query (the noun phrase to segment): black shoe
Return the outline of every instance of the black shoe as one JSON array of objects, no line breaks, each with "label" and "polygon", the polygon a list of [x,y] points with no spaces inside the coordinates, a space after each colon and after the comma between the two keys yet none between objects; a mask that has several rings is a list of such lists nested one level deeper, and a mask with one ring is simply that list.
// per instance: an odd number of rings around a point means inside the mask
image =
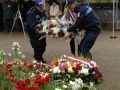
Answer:
[{"label": "black shoe", "polygon": [[39,62],[46,63],[46,59],[45,61],[44,58],[42,58],[38,60],[35,61]]}]

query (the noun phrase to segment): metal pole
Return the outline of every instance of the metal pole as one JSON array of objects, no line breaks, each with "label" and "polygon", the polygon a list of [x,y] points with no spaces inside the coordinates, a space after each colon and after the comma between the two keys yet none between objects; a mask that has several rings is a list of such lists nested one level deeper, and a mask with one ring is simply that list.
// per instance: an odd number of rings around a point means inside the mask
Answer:
[{"label": "metal pole", "polygon": [[113,35],[109,38],[117,38],[115,35],[115,24],[114,26],[115,20],[115,0],[113,0]]},{"label": "metal pole", "polygon": [[119,31],[118,24],[119,19],[118,16],[118,0],[116,0],[116,31]]}]

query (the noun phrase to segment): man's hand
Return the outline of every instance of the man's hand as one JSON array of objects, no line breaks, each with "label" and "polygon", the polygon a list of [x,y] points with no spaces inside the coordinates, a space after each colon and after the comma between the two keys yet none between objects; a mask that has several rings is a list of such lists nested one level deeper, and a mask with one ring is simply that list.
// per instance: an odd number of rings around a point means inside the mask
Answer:
[{"label": "man's hand", "polygon": [[86,31],[82,29],[79,33],[81,37],[83,37],[87,34],[85,33]]}]

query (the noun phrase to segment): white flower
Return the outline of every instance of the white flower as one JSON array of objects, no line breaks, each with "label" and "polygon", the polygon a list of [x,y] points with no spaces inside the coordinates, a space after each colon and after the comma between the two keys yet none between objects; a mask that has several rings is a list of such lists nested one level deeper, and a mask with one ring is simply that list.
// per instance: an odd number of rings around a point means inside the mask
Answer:
[{"label": "white flower", "polygon": [[48,22],[47,21],[43,21],[42,24],[42,26],[47,26],[48,24]]},{"label": "white flower", "polygon": [[12,49],[13,50],[15,50],[14,46]]},{"label": "white flower", "polygon": [[93,82],[90,82],[90,86],[93,87],[94,86]]},{"label": "white flower", "polygon": [[37,75],[33,73],[29,76],[32,78],[36,76]]},{"label": "white flower", "polygon": [[53,25],[57,25],[59,23],[55,20],[50,20]]},{"label": "white flower", "polygon": [[55,27],[50,29],[54,30],[53,31],[53,33],[58,34],[58,33],[60,30],[60,28],[59,27]]},{"label": "white flower", "polygon": [[67,85],[63,85],[63,88],[66,89],[67,87]]},{"label": "white flower", "polygon": [[83,81],[80,77],[79,79],[75,79],[76,84],[77,82],[82,88],[83,86]]},{"label": "white flower", "polygon": [[61,71],[59,67],[54,67],[53,69],[53,73],[60,73]]},{"label": "white flower", "polygon": [[18,42],[13,42],[13,46],[18,46],[19,45]]},{"label": "white flower", "polygon": [[88,75],[89,73],[88,69],[84,68],[82,68],[82,70],[78,73],[84,73],[82,74]]},{"label": "white flower", "polygon": [[68,69],[69,74],[70,73],[74,73],[73,68],[72,70],[72,66],[71,65]]},{"label": "white flower", "polygon": [[61,90],[63,89],[57,88],[54,89],[57,90]]},{"label": "white flower", "polygon": [[16,52],[20,55],[23,53],[21,52]]},{"label": "white flower", "polygon": [[23,54],[20,56],[23,58],[25,58],[25,55]]},{"label": "white flower", "polygon": [[46,32],[47,32],[47,26],[43,26],[43,30],[41,31]]},{"label": "white flower", "polygon": [[33,60],[33,64],[36,64],[38,62],[35,60]]},{"label": "white flower", "polygon": [[12,56],[10,52],[8,55],[8,56]]},{"label": "white flower", "polygon": [[5,62],[2,60],[1,59],[0,64],[3,64]]}]

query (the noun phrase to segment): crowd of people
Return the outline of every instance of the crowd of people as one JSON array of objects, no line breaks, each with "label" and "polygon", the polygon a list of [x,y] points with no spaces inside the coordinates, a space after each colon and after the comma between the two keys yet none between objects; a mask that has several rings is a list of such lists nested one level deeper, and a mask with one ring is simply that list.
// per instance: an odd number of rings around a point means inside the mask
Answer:
[{"label": "crowd of people", "polygon": [[[24,23],[26,23],[26,15],[27,13],[30,9],[31,8],[35,5],[35,0],[30,0],[26,1],[22,0],[15,0],[14,2],[11,0],[5,0],[4,2],[0,3],[0,32],[5,31],[11,32],[9,31],[13,28],[12,27],[16,13],[18,9],[18,5],[19,7],[19,8],[23,22]],[[45,7],[43,7],[47,10],[45,12],[48,18],[48,19],[52,19],[56,18],[56,19],[60,17],[62,14],[62,10],[60,10],[60,3],[56,0],[51,0],[49,3],[49,0],[46,0],[45,5]],[[20,30],[20,32],[24,31],[22,29],[22,25],[20,19],[18,19],[19,32]]]}]

